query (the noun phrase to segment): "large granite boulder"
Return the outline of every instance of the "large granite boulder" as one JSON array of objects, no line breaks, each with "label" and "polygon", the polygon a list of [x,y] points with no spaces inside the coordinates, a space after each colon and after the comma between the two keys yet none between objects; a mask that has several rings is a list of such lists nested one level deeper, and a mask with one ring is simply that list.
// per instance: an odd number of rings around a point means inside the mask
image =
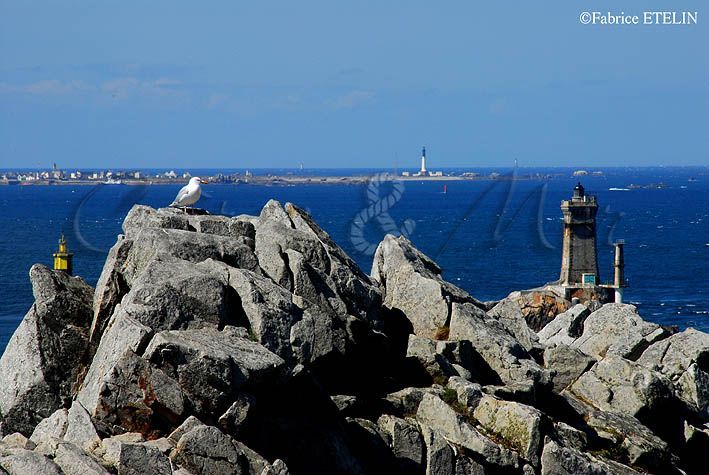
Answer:
[{"label": "large granite boulder", "polygon": [[646,348],[653,343],[669,336],[669,332],[657,324],[646,322],[640,317],[635,306],[627,304],[608,303],[589,315],[583,322],[583,333],[569,345],[572,346],[595,358],[601,358],[607,354],[614,354],[633,360],[637,359]]},{"label": "large granite boulder", "polygon": [[428,394],[423,397],[417,412],[416,417],[419,423],[441,434],[451,442],[460,445],[483,458],[490,464],[494,466],[512,468],[520,467],[519,455],[514,451],[496,444],[465,420],[464,416],[455,412],[453,408],[436,396]]},{"label": "large granite boulder", "polygon": [[225,327],[222,331],[212,328],[162,331],[154,335],[143,351],[137,353],[129,347],[124,352],[110,354],[107,362],[101,346],[94,360],[103,366],[92,367],[78,398],[88,409],[92,417],[110,425],[149,434],[152,428],[173,424],[184,416],[188,410],[206,419],[217,417],[228,409],[235,397],[235,393],[244,386],[258,384],[278,370],[283,364],[283,360],[259,344],[248,339],[245,332],[233,327]]},{"label": "large granite boulder", "polygon": [[380,427],[387,434],[392,453],[402,471],[412,472],[421,468],[425,460],[425,456],[423,438],[417,424],[414,422],[389,415],[382,415],[377,422]]},{"label": "large granite boulder", "polygon": [[290,339],[293,326],[302,319],[302,312],[293,302],[292,294],[288,291],[271,280],[251,271],[243,269],[228,268],[228,282],[240,304],[240,312],[243,321],[235,321],[235,323],[245,325],[250,329],[251,335],[268,349],[286,359],[291,357],[292,352]]},{"label": "large granite boulder", "polygon": [[655,409],[663,407],[672,396],[671,384],[667,378],[636,363],[612,354],[608,354],[567,388],[570,393],[599,410],[617,412],[633,416],[646,414],[651,417],[650,413]]},{"label": "large granite boulder", "polygon": [[[166,281],[163,285],[168,290],[180,279],[175,262],[181,260],[197,264],[208,259],[224,262],[228,265],[260,272],[257,258],[254,252],[253,225],[247,221],[214,216],[211,221],[227,222],[225,232],[215,232],[220,226],[203,226],[196,222],[196,228],[189,222],[199,218],[206,220],[204,216],[199,217],[182,214],[177,209],[163,208],[158,210],[138,204],[131,209],[123,224],[124,235],[120,236],[110,251],[97,285],[94,298],[94,314],[91,330],[92,352],[96,349],[106,326],[116,306],[133,287],[136,279],[142,276],[144,280],[148,277]],[[152,266],[152,270],[144,276],[146,268],[155,261],[163,262]],[[184,280],[189,280],[189,275],[195,278],[196,271],[189,271]],[[138,281],[139,288],[144,286]]]},{"label": "large granite boulder", "polygon": [[591,367],[597,360],[587,355],[577,348],[573,348],[564,344],[557,344],[547,348],[544,352],[544,367],[551,371],[551,379],[553,391],[557,393],[561,392]]},{"label": "large granite boulder", "polygon": [[30,450],[19,448],[7,447],[0,445],[0,473],[6,472],[9,475],[26,475],[31,474],[54,475],[64,475],[63,471],[59,467],[59,466],[47,457],[39,453]]},{"label": "large granite boulder", "polygon": [[371,274],[373,279],[380,283],[384,291],[384,306],[389,309],[403,313],[410,322],[414,333],[419,336],[434,338],[450,324],[452,303],[469,303],[479,308],[484,308],[484,305],[459,288],[443,280],[439,266],[413,246],[409,240],[402,236],[395,237],[388,234],[376,249]]},{"label": "large granite boulder", "polygon": [[549,373],[538,365],[524,348],[505,328],[499,321],[491,318],[486,318],[485,312],[470,303],[452,303],[451,308],[449,339],[470,341],[474,350],[480,357],[480,367],[477,372],[482,375],[486,374],[494,376],[492,382],[515,383],[527,381],[535,385],[546,385],[549,381]]},{"label": "large granite boulder", "polygon": [[539,453],[541,441],[541,433],[540,429],[542,414],[537,408],[515,402],[500,400],[484,394],[473,411],[473,416],[484,429],[498,437],[503,443],[517,452],[525,459],[537,467],[539,460]]},{"label": "large granite boulder", "polygon": [[541,474],[546,475],[637,475],[641,473],[625,465],[588,454],[573,448],[560,446],[552,440],[547,440],[545,443],[541,459]]},{"label": "large granite boulder", "polygon": [[677,393],[686,404],[705,418],[709,418],[709,334],[697,330],[692,327],[684,331],[652,345],[643,352],[637,362],[649,368],[660,372],[671,380]]},{"label": "large granite boulder", "polygon": [[487,316],[496,320],[521,344],[526,351],[530,352],[542,350],[537,334],[528,326],[522,309],[519,304],[513,300],[503,299],[487,312]]},{"label": "large granite boulder", "polygon": [[547,346],[558,344],[571,345],[583,332],[583,326],[585,319],[592,313],[586,305],[578,304],[561,313],[537,332],[540,343]]},{"label": "large granite boulder", "polygon": [[35,302],[11,338],[0,362],[0,420],[4,433],[19,432],[29,436],[37,423],[52,413],[71,398],[73,386],[76,382],[81,369],[88,342],[89,330],[93,313],[92,306],[93,289],[80,277],[72,277],[60,271],[55,271],[37,263],[29,270]]},{"label": "large granite boulder", "polygon": [[640,467],[655,473],[673,473],[672,460],[668,444],[633,417],[612,412],[590,411],[586,416],[588,427],[593,430],[598,438],[602,439],[612,447],[611,453],[622,454],[622,459],[627,461],[634,466]]},{"label": "large granite boulder", "polygon": [[356,317],[369,321],[374,321],[380,318],[379,311],[381,300],[381,293],[376,285],[354,262],[306,212],[289,202],[283,207],[276,200],[271,200],[264,207],[256,223],[256,253],[264,271],[277,283],[312,305],[320,303],[320,307],[330,307],[340,313],[345,312]]}]

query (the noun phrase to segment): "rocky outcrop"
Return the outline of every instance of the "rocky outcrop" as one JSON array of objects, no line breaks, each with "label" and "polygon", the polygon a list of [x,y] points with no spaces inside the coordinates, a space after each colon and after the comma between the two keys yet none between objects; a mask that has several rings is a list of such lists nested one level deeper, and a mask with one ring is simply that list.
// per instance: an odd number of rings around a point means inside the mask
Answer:
[{"label": "rocky outcrop", "polygon": [[617,412],[637,417],[641,412],[652,411],[661,407],[670,399],[672,394],[669,381],[664,377],[638,364],[615,355],[608,355],[597,363],[587,372],[582,375],[568,388],[569,392],[600,410]]},{"label": "rocky outcrop", "polygon": [[0,360],[0,414],[2,418],[2,432],[9,433],[18,431],[30,436],[35,425],[71,399],[73,387],[80,373],[82,359],[87,347],[92,311],[92,288],[79,277],[72,277],[62,272],[54,271],[38,263],[29,270],[35,302],[15,332]]},{"label": "rocky outcrop", "polygon": [[634,360],[651,344],[669,336],[668,331],[656,324],[646,322],[638,315],[636,307],[632,305],[611,303],[604,305],[599,309],[589,315],[583,322],[583,333],[570,344],[587,354],[599,359],[607,354],[613,354]]},{"label": "rocky outcrop", "polygon": [[473,298],[463,290],[443,280],[440,269],[437,264],[415,248],[409,240],[402,236],[398,237],[387,235],[376,250],[371,273],[373,279],[380,283],[384,291],[384,305],[387,309],[403,313],[411,325],[414,334],[431,338],[444,334],[451,321],[451,306],[453,302],[460,303],[469,302],[477,308],[484,308],[483,304]]},{"label": "rocky outcrop", "polygon": [[215,217],[204,212],[134,206],[107,258],[95,291],[79,279],[35,265],[31,272],[36,302],[18,328],[0,363],[0,473],[99,474],[356,474],[400,473],[454,475],[494,473],[510,474],[703,473],[702,455],[707,442],[708,336],[691,328],[678,334],[642,320],[634,306],[591,302],[574,306],[550,289],[512,293],[500,302],[483,303],[443,279],[441,269],[404,237],[387,236],[378,248],[368,277],[306,213],[294,205],[269,201],[258,216]]},{"label": "rocky outcrop", "polygon": [[690,408],[704,418],[709,418],[709,335],[705,333],[689,328],[649,347],[640,357],[638,363],[661,373],[672,381],[675,391]]}]

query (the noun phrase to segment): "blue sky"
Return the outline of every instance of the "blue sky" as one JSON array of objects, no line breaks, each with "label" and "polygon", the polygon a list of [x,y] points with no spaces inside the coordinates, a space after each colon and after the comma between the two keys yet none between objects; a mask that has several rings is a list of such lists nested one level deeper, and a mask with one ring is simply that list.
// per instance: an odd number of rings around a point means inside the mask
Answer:
[{"label": "blue sky", "polygon": [[[45,167],[56,161],[62,167],[298,167],[365,167],[416,166],[421,145],[427,145],[431,167],[508,166],[516,157],[523,166],[700,165],[709,164],[709,7],[702,1],[516,1],[494,2],[448,1],[267,1],[253,2],[109,1],[33,2],[0,0],[0,167]],[[578,14],[590,10],[636,13],[671,9],[699,11],[697,26],[582,26]]]}]

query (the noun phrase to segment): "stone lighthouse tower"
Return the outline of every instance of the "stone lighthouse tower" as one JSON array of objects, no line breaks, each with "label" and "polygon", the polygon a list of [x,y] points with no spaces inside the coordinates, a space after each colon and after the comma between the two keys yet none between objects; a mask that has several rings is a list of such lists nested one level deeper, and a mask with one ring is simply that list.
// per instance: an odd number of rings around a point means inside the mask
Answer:
[{"label": "stone lighthouse tower", "polygon": [[570,286],[597,285],[600,280],[597,258],[596,243],[596,216],[598,208],[595,196],[586,195],[580,181],[574,189],[573,197],[569,200],[562,200],[561,205],[564,224],[563,232],[562,261],[560,279],[559,284]]}]

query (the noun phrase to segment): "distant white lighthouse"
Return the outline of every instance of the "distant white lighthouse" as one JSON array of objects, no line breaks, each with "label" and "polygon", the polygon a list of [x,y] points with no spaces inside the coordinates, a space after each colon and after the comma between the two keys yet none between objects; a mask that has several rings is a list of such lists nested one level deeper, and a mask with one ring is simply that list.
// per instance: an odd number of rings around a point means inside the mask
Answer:
[{"label": "distant white lighthouse", "polygon": [[423,176],[427,174],[426,165],[426,152],[425,145],[422,149],[421,165],[421,169],[419,173],[422,177]]}]

